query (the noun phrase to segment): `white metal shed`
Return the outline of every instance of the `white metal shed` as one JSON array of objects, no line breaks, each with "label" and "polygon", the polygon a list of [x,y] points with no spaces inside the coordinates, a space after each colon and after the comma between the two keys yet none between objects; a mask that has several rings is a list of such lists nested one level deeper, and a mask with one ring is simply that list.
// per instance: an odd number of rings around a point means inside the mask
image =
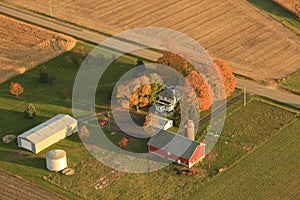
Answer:
[{"label": "white metal shed", "polygon": [[54,117],[23,133],[17,137],[18,147],[24,148],[37,154],[39,152],[45,149],[55,143],[74,133],[78,131],[77,124],[77,120],[68,115],[59,114]]}]

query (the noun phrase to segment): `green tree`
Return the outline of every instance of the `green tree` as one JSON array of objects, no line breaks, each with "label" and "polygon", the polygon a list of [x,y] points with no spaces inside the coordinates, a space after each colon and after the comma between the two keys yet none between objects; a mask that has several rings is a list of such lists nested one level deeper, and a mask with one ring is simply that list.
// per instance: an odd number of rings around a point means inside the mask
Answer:
[{"label": "green tree", "polygon": [[67,57],[66,55],[65,61],[66,67],[70,67],[69,68],[73,66],[73,60],[70,56],[69,54]]},{"label": "green tree", "polygon": [[157,99],[158,93],[164,89],[165,87],[163,80],[157,73],[152,73],[151,75],[150,73],[149,79],[150,77],[151,87],[151,92],[149,96],[149,103],[152,105],[157,103]]},{"label": "green tree", "polygon": [[181,108],[180,103],[178,103],[175,108],[174,110],[173,121],[175,127],[179,127],[180,126],[181,118]]},{"label": "green tree", "polygon": [[143,60],[139,59],[138,59],[135,66],[140,66],[144,65],[144,64]]},{"label": "green tree", "polygon": [[48,74],[47,69],[45,66],[42,66],[39,71],[39,81],[42,83],[53,83],[55,79],[55,77],[51,75]]},{"label": "green tree", "polygon": [[39,78],[40,82],[43,83],[47,83],[48,79],[48,77],[47,68],[44,66],[43,65],[40,69],[39,74],[40,77]]},{"label": "green tree", "polygon": [[36,110],[33,104],[29,103],[26,108],[24,112],[25,116],[25,118],[30,119],[31,119],[35,118],[36,114]]}]

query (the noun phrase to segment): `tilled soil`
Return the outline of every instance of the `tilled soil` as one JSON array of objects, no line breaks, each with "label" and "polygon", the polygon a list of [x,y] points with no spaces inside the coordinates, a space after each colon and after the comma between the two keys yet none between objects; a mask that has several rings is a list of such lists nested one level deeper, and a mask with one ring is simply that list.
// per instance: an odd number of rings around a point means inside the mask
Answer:
[{"label": "tilled soil", "polygon": [[21,199],[28,200],[65,200],[68,199],[52,191],[48,190],[45,189],[16,176],[12,175],[0,170],[0,199],[3,200],[17,200]]}]

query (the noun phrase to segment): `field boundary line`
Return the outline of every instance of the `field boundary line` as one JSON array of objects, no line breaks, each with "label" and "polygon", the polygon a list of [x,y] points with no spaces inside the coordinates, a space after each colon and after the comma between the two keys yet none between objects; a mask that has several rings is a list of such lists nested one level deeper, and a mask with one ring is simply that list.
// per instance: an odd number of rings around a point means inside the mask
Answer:
[{"label": "field boundary line", "polygon": [[296,114],[296,115],[300,115],[298,114],[300,113],[298,109],[291,107],[290,106],[279,102],[280,103],[274,102],[276,100],[272,100],[265,97],[254,95],[256,96],[253,96],[250,100],[249,98],[249,102],[253,101],[254,100],[264,103],[274,106],[278,108],[285,109],[283,110],[289,111]]}]

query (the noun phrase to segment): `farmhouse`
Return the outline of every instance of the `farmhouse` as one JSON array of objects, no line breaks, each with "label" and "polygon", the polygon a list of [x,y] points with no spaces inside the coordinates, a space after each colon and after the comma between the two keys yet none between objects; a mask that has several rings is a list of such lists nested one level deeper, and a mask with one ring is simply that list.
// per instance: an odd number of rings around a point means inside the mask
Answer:
[{"label": "farmhouse", "polygon": [[163,112],[163,111],[172,112],[176,105],[179,100],[179,96],[177,95],[176,90],[171,88],[167,88],[167,89],[159,93],[158,94],[158,101],[156,105],[156,111]]},{"label": "farmhouse", "polygon": [[180,135],[175,134],[165,131],[160,131],[160,132],[151,137],[148,143],[149,152],[153,153],[157,155],[173,161],[190,168],[195,164],[200,161],[205,157],[205,144],[195,141]]},{"label": "farmhouse", "polygon": [[78,131],[77,124],[77,120],[68,115],[60,114],[54,117],[23,133],[17,137],[18,147],[24,148],[36,154],[41,151],[45,149],[53,144]]}]

